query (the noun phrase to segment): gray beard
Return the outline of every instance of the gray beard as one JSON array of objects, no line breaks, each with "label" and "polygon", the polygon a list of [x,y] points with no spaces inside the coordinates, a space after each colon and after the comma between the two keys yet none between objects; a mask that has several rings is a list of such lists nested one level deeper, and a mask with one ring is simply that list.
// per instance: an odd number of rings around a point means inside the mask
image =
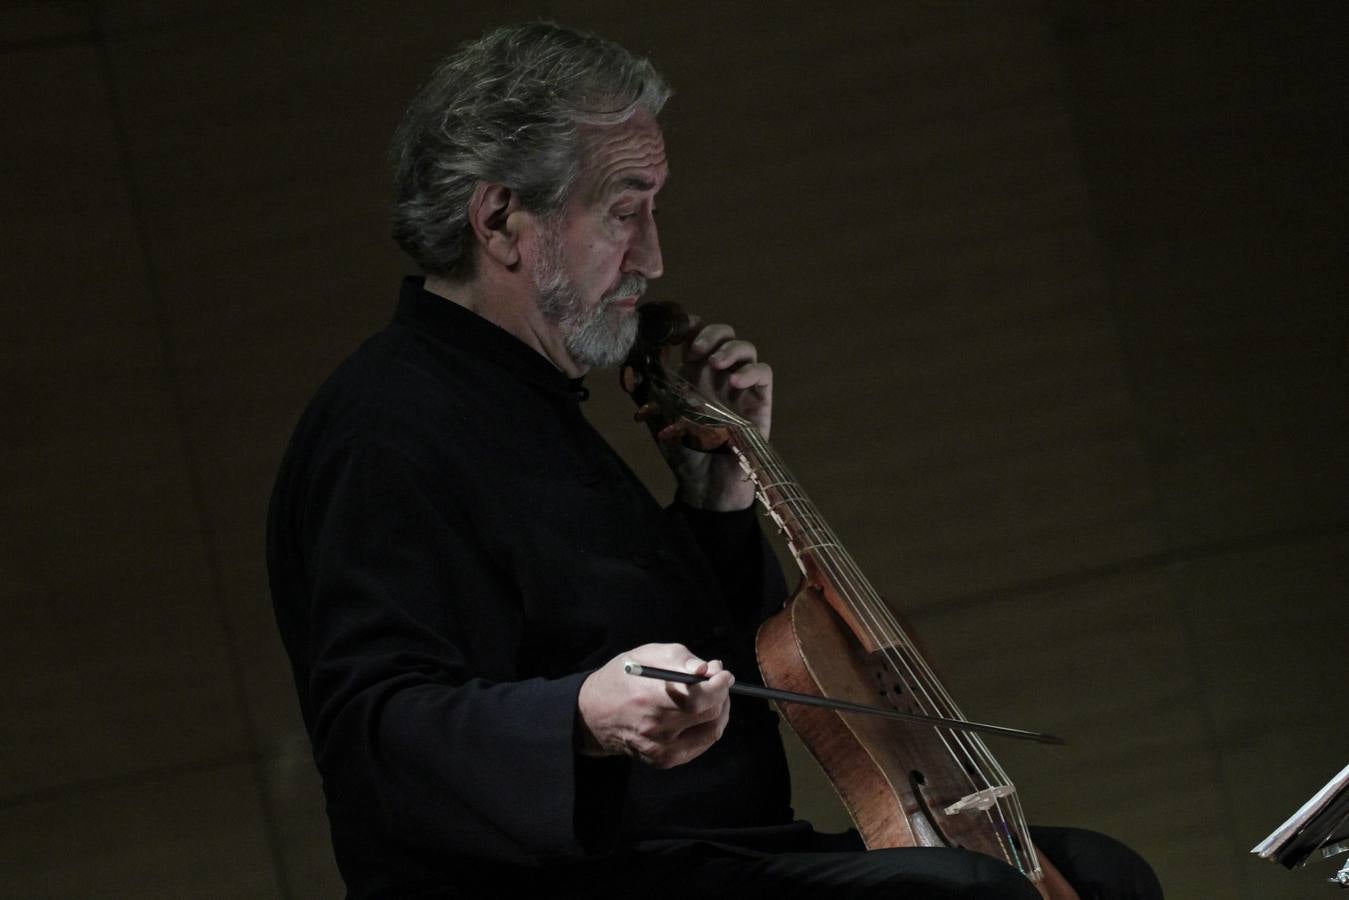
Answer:
[{"label": "gray beard", "polygon": [[560,243],[552,228],[546,228],[541,244],[536,283],[539,309],[548,320],[558,324],[563,335],[565,347],[574,361],[589,367],[615,367],[625,360],[636,338],[638,325],[637,316],[629,312],[613,310],[612,301],[623,297],[640,296],[646,288],[646,277],[635,273],[625,273],[617,286],[604,294],[594,308],[587,310],[579,292],[565,274]]}]

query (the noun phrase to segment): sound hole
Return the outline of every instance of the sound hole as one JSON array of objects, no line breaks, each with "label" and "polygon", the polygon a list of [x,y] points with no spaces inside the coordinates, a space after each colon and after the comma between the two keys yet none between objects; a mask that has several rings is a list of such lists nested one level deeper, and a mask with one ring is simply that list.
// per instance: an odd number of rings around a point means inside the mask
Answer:
[{"label": "sound hole", "polygon": [[963,845],[953,842],[942,829],[938,820],[928,803],[924,790],[927,780],[924,774],[919,770],[911,770],[909,775],[912,792],[919,805],[921,813],[933,832],[948,847],[954,847],[960,849],[966,849]]}]

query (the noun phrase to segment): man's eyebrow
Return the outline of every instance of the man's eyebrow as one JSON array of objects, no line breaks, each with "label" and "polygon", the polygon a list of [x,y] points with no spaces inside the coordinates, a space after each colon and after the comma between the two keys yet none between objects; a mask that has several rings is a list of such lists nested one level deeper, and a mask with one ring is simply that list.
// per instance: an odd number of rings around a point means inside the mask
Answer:
[{"label": "man's eyebrow", "polygon": [[633,190],[641,192],[653,191],[657,185],[655,181],[648,178],[630,175],[613,182],[609,189],[608,193],[615,194],[628,190]]}]

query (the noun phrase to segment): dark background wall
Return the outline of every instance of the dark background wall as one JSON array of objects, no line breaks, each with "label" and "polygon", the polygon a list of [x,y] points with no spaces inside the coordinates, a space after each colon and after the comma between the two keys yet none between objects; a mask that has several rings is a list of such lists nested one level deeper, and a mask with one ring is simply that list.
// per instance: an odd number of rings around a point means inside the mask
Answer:
[{"label": "dark background wall", "polygon": [[[493,24],[544,15],[595,29],[655,58],[678,91],[665,118],[674,171],[661,216],[668,275],[651,293],[737,324],[775,365],[779,385],[776,442],[874,580],[921,631],[970,715],[1064,733],[1068,748],[995,744],[1034,820],[1105,829],[1145,852],[1174,897],[1315,897],[1332,865],[1290,874],[1245,852],[1346,762],[1345,568],[1349,558],[1349,307],[1345,303],[1344,5],[1288,4],[887,3],[411,2],[396,5],[113,1],[7,4],[0,11],[0,167],[3,537],[0,547],[0,831],[6,896],[310,897],[338,893],[315,776],[271,618],[261,547],[265,497],[291,425],[319,379],[390,314],[402,261],[386,235],[383,147],[413,89],[451,45]],[[592,416],[663,494],[669,482],[605,372],[593,377]],[[798,810],[829,825],[844,821],[805,759]]]}]

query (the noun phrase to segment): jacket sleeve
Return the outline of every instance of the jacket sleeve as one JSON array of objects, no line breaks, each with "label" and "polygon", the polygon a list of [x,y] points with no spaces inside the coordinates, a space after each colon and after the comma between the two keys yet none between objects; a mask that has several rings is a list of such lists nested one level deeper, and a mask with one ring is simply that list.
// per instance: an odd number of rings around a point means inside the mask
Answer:
[{"label": "jacket sleeve", "polygon": [[492,566],[444,472],[432,472],[391,446],[367,442],[340,448],[313,469],[295,518],[308,584],[306,655],[308,716],[317,763],[324,779],[336,841],[342,828],[375,829],[401,843],[440,852],[524,865],[588,855],[608,849],[625,791],[628,763],[624,759],[588,760],[573,750],[577,694],[587,672],[554,679],[520,679],[513,668],[521,633],[519,604],[505,575]]},{"label": "jacket sleeve", "polygon": [[758,525],[757,504],[741,511],[727,512],[708,511],[676,501],[667,508],[667,515],[682,520],[697,543],[722,587],[733,614],[742,627],[752,628],[782,608],[787,596],[787,587],[777,558]]}]

